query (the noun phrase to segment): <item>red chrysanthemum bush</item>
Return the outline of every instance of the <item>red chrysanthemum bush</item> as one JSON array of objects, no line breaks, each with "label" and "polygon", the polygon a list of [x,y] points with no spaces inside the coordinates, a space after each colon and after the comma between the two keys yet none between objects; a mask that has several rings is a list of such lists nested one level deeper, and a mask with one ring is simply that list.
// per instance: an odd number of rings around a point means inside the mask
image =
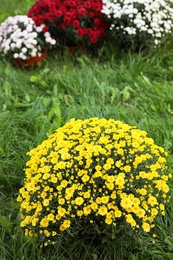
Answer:
[{"label": "red chrysanthemum bush", "polygon": [[35,4],[32,6],[28,12],[28,16],[33,18],[33,19],[37,25],[46,24],[44,30],[50,32],[52,37],[55,37],[58,41],[59,44],[66,45],[79,45],[83,43],[88,44],[93,44],[97,43],[100,37],[104,35],[109,26],[106,20],[106,16],[101,12],[102,8],[102,0],[85,0],[87,1],[79,0],[37,0]]}]

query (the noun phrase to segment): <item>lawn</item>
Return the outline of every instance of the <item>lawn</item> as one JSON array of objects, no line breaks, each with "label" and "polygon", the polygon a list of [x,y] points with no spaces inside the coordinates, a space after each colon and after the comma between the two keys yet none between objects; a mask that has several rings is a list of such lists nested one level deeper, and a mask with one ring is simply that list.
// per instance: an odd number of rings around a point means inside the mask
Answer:
[{"label": "lawn", "polygon": [[[119,120],[130,125],[134,125],[147,132],[157,145],[162,146],[168,153],[169,172],[173,173],[173,64],[173,39],[167,44],[157,49],[147,49],[143,52],[135,53],[119,49],[110,39],[96,52],[87,49],[84,53],[71,54],[58,48],[48,52],[46,58],[36,69],[22,70],[15,67],[11,61],[1,57],[0,62],[0,172],[0,260],[12,260],[71,259],[115,260],[127,259],[132,260],[155,259],[173,259],[173,201],[172,194],[165,216],[158,216],[155,222],[155,227],[150,234],[141,234],[135,237],[127,237],[126,241],[117,239],[113,242],[108,242],[98,245],[85,245],[76,240],[72,245],[66,244],[58,250],[53,247],[48,247],[44,250],[37,247],[35,240],[24,236],[20,224],[19,206],[16,200],[19,190],[23,184],[25,165],[28,159],[26,153],[38,145],[57,129],[62,126],[72,118],[83,119],[94,117]],[[13,0],[9,5],[9,1],[1,0],[0,23],[10,15],[25,14],[35,0]],[[173,184],[170,180],[170,191],[173,192]],[[154,232],[155,238],[151,237]]]}]

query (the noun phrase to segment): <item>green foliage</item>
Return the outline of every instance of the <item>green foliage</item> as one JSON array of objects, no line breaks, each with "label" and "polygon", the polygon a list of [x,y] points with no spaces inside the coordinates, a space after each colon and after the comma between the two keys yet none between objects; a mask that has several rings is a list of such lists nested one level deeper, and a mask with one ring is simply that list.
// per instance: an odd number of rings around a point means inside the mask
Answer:
[{"label": "green foliage", "polygon": [[34,4],[35,0],[19,0],[11,1],[1,0],[1,8],[0,19],[0,23],[2,22],[9,16],[17,15],[22,14],[26,14],[29,8]]}]

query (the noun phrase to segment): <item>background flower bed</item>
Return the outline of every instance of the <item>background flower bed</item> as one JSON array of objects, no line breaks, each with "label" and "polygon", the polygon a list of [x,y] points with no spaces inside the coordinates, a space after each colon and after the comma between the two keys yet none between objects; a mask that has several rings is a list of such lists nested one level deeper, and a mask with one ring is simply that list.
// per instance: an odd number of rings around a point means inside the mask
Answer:
[{"label": "background flower bed", "polygon": [[170,37],[173,31],[173,5],[172,1],[166,1],[158,0],[154,1],[146,0],[131,0],[133,1],[125,0],[121,0],[119,1],[115,0],[111,1],[107,0],[103,0],[103,8],[102,12],[107,16],[111,24],[110,29],[110,34],[113,36],[114,40],[120,42],[120,44],[127,46],[138,47],[144,46],[144,47],[153,45],[156,46],[164,42],[166,37]]},{"label": "background flower bed", "polygon": [[14,58],[18,58],[23,60],[27,60],[31,57],[36,57],[36,56],[40,57],[45,50],[55,45],[56,41],[50,37],[50,32],[44,33],[42,29],[43,29],[44,25],[40,26],[36,26],[34,20],[26,15],[17,15],[15,16],[10,16],[1,24],[0,29],[0,50],[3,54]]},{"label": "background flower bed", "polygon": [[[27,12],[28,16],[18,16],[10,17],[4,22],[0,28],[0,51],[7,55],[13,53],[14,58],[28,59],[28,56],[40,56],[42,51],[46,48],[49,48],[57,42],[57,48],[61,46],[89,46],[101,48],[106,40],[108,40],[110,35],[115,42],[114,44],[126,49],[130,48],[142,50],[148,47],[156,46],[167,42],[173,32],[173,5],[171,1],[160,1],[162,0],[153,1],[135,0],[131,1],[127,0],[123,1],[105,1],[100,0],[92,1],[88,0],[84,1],[78,0],[66,0],[62,1],[58,0],[37,0],[30,8]],[[31,24],[27,26],[28,22]]]},{"label": "background flower bed", "polygon": [[39,0],[32,6],[28,12],[28,16],[33,18],[33,19],[38,26],[42,24],[42,23],[46,24],[45,31],[49,31],[51,34],[57,41],[59,45],[71,46],[78,45],[86,45],[96,44],[101,36],[104,37],[109,26],[105,18],[105,15],[101,12],[102,8],[102,1],[100,0],[93,1],[87,0],[89,1],[73,0],[74,1],[67,0],[63,1],[55,0],[48,0],[50,1],[43,0]]}]

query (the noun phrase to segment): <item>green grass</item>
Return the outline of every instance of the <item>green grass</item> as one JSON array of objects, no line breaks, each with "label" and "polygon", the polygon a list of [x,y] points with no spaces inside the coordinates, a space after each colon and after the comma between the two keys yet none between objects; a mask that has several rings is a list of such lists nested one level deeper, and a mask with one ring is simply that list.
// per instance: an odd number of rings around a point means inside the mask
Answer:
[{"label": "green grass", "polygon": [[[128,123],[148,132],[148,136],[153,138],[156,144],[164,147],[169,153],[169,166],[172,173],[173,160],[173,45],[164,47],[158,50],[150,50],[137,54],[118,50],[112,43],[107,42],[97,53],[92,54],[88,51],[81,55],[70,55],[58,49],[48,53],[46,58],[38,68],[26,71],[18,69],[10,62],[2,57],[0,61],[0,164],[0,260],[21,259],[27,260],[56,259],[64,260],[69,259],[117,260],[126,259],[132,260],[155,259],[173,259],[173,201],[172,196],[166,217],[157,219],[156,226],[153,231],[157,236],[154,241],[149,235],[141,235],[132,239],[132,242],[117,241],[117,243],[105,243],[98,245],[89,245],[77,241],[69,246],[67,245],[60,249],[49,248],[45,251],[36,247],[36,242],[23,236],[20,226],[20,219],[18,206],[15,201],[19,190],[23,182],[25,164],[28,158],[26,152],[35,147],[71,118],[81,118],[98,117],[113,118]],[[3,1],[0,18],[2,22],[8,15],[25,14],[34,1],[29,0],[25,1],[17,0],[11,1],[9,9],[8,1]],[[171,181],[171,192],[173,186]]]}]

